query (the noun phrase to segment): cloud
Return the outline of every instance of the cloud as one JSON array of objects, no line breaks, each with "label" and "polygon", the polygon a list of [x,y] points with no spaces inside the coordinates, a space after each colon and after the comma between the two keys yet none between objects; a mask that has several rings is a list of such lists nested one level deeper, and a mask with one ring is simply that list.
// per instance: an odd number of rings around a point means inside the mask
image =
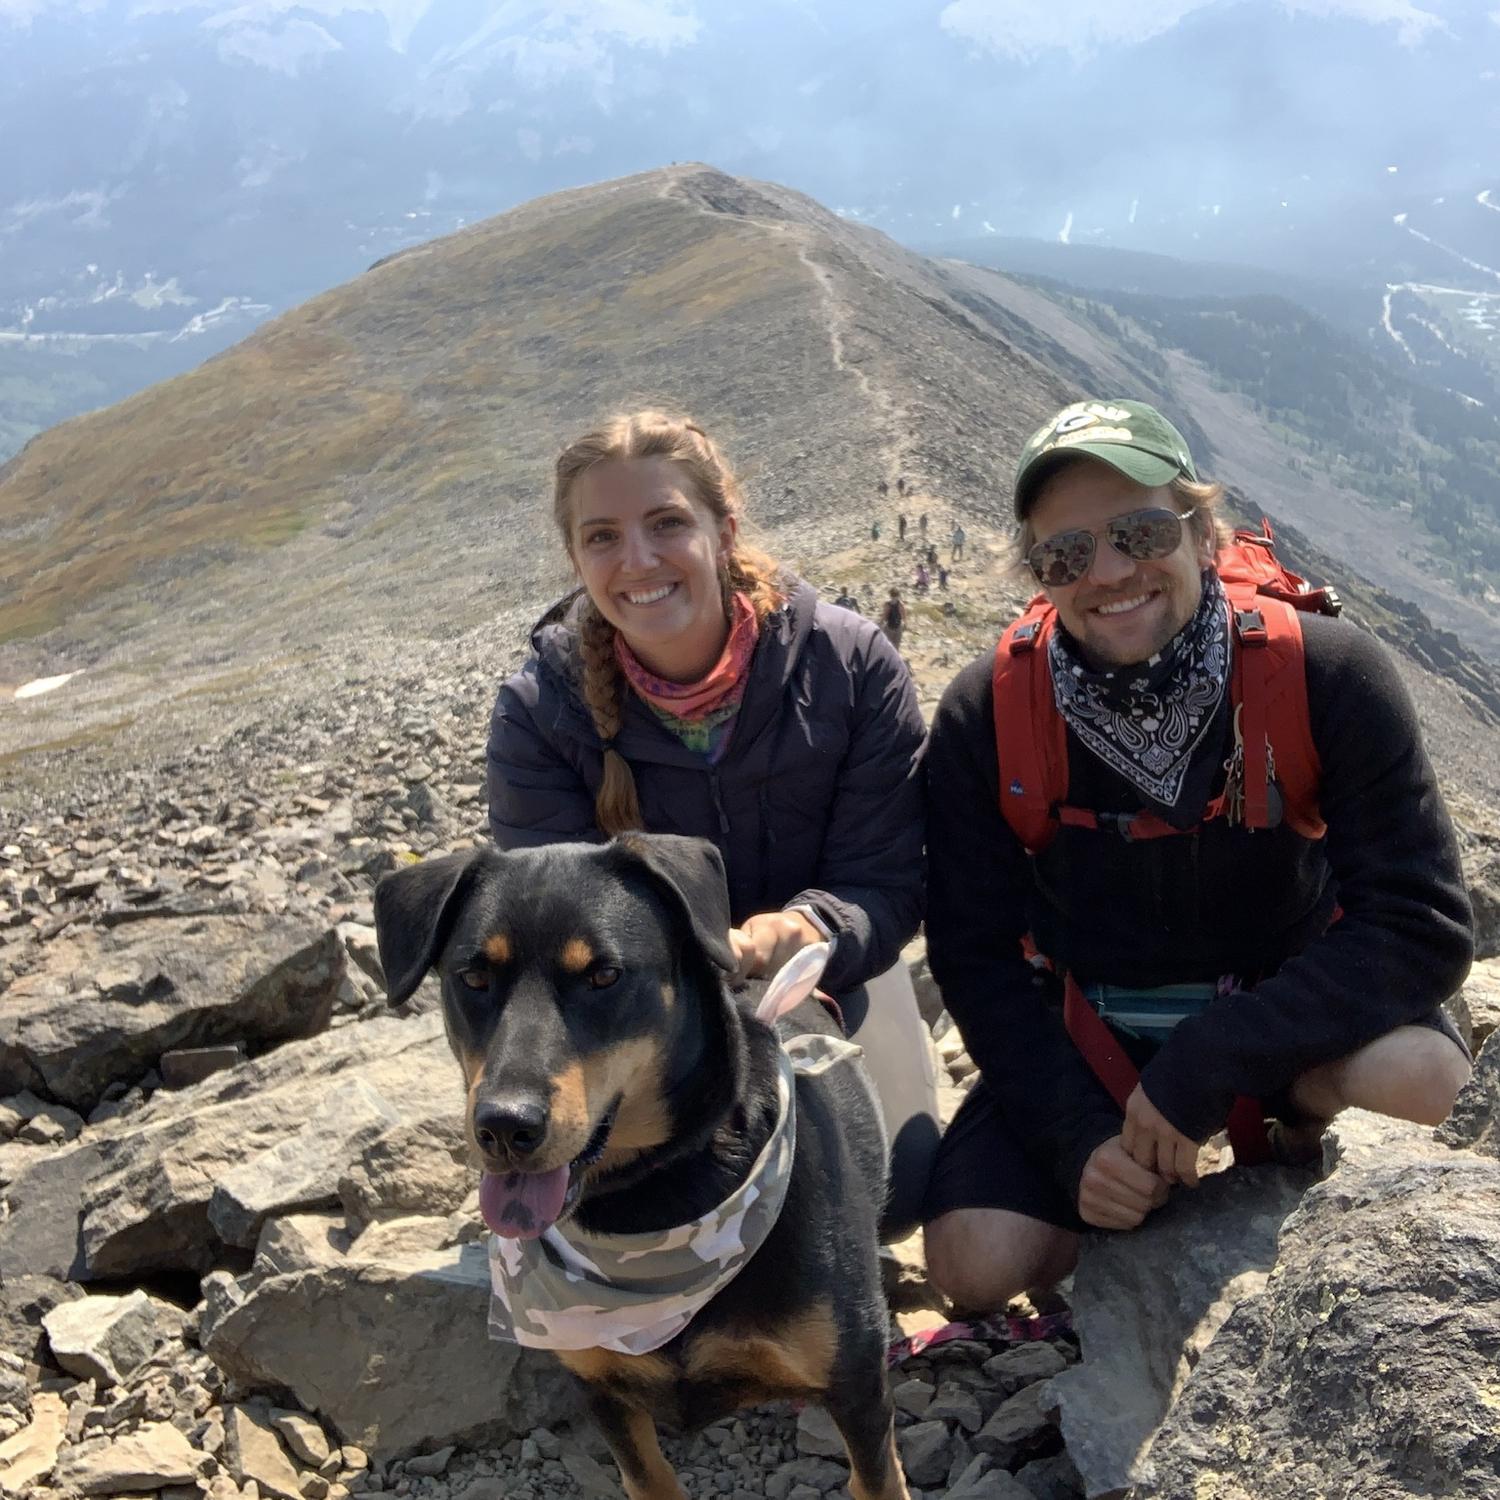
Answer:
[{"label": "cloud", "polygon": [[1402,44],[1413,45],[1433,29],[1445,29],[1441,17],[1412,0],[1133,0],[1127,5],[1114,0],[952,0],[940,13],[939,24],[952,34],[1002,56],[1028,62],[1047,52],[1064,51],[1081,58],[1119,47],[1137,45],[1174,28],[1189,15],[1213,6],[1231,3],[1275,4],[1283,13],[1345,18],[1397,27]]}]

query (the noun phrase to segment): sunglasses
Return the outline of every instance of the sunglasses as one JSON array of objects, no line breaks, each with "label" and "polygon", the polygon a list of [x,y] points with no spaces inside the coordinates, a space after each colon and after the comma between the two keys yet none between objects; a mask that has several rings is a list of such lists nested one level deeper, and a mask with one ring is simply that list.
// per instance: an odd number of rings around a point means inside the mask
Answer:
[{"label": "sunglasses", "polygon": [[1084,529],[1068,530],[1034,544],[1026,554],[1026,562],[1043,587],[1059,587],[1075,583],[1089,571],[1096,553],[1096,538],[1100,536],[1119,553],[1137,561],[1157,560],[1167,557],[1181,545],[1184,524],[1198,509],[1180,512],[1164,507],[1149,507],[1117,516],[1096,531]]}]

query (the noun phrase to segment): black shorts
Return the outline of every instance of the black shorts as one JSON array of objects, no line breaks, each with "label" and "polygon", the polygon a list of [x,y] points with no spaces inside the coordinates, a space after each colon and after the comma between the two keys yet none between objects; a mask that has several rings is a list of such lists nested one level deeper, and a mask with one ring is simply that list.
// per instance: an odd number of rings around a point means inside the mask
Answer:
[{"label": "black shorts", "polygon": [[[925,1223],[951,1211],[973,1208],[1008,1210],[1076,1233],[1088,1229],[1076,1212],[1076,1204],[1060,1186],[1051,1163],[1028,1154],[1011,1131],[993,1093],[981,1079],[976,1081],[944,1134],[931,1172],[923,1213]],[[1460,1033],[1442,1008],[1414,1023],[1441,1031],[1468,1055]],[[1267,1117],[1297,1122],[1286,1091],[1265,1100]],[[1151,1049],[1121,1037],[1138,1067],[1143,1066]]]}]

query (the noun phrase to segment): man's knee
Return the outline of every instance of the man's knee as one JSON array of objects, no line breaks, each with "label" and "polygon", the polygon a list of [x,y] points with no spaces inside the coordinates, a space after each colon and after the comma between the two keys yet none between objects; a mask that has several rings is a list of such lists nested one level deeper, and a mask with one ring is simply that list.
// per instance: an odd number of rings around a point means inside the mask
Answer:
[{"label": "man's knee", "polygon": [[1472,1069],[1465,1054],[1446,1033],[1419,1024],[1399,1027],[1346,1057],[1309,1071],[1296,1081],[1292,1097],[1301,1108],[1326,1118],[1349,1106],[1433,1126],[1445,1119]]},{"label": "man's knee", "polygon": [[956,1308],[971,1311],[990,1311],[1003,1307],[1011,1298],[1028,1291],[1050,1287],[1072,1270],[1077,1258],[1078,1236],[1064,1229],[1008,1210],[970,1209],[946,1213],[926,1226],[923,1236],[929,1278]]},{"label": "man's knee", "polygon": [[1447,1118],[1459,1093],[1470,1076],[1472,1069],[1467,1057],[1442,1033],[1430,1032],[1423,1045],[1414,1049],[1407,1076],[1407,1089],[1411,1106],[1408,1118],[1425,1125],[1437,1125]]}]

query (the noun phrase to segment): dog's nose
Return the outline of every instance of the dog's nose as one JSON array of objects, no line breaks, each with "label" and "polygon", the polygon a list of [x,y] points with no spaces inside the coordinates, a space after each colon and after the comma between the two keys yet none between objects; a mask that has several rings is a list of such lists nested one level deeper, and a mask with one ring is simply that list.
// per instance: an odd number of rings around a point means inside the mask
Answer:
[{"label": "dog's nose", "polygon": [[545,1139],[547,1120],[546,1110],[539,1101],[526,1099],[487,1100],[475,1107],[474,1122],[476,1140],[483,1151],[496,1156],[526,1157],[537,1150]]}]

